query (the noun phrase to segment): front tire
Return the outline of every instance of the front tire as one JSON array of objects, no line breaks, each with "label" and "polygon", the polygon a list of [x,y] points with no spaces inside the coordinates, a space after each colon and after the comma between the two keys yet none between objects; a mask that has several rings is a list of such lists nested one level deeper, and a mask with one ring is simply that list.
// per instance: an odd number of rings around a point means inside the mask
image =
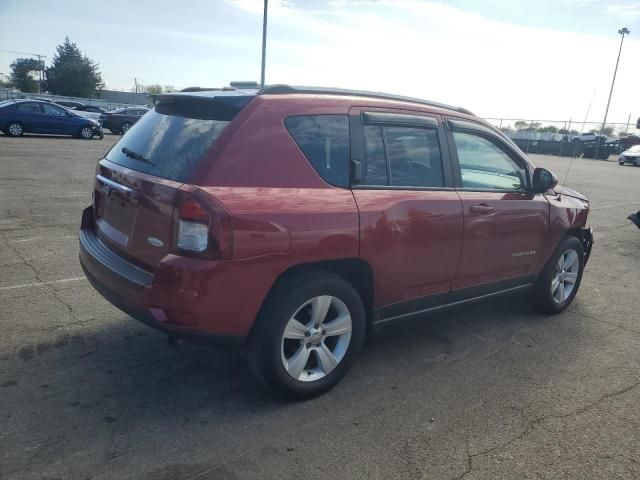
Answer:
[{"label": "front tire", "polygon": [[365,337],[365,312],[361,298],[351,284],[341,277],[327,272],[318,271],[292,277],[278,285],[270,295],[257,320],[257,324],[249,342],[248,361],[252,370],[263,383],[278,393],[290,399],[305,399],[319,396],[334,387],[345,375],[355,360]]},{"label": "front tire", "polygon": [[535,286],[533,300],[533,305],[536,310],[542,313],[557,314],[565,310],[572,302],[579,288],[584,268],[584,253],[582,243],[575,237],[567,235],[561,242],[541,272]]},{"label": "front tire", "polygon": [[15,137],[19,137],[23,135],[24,133],[24,127],[18,122],[10,122],[6,127],[6,133],[10,136]]},{"label": "front tire", "polygon": [[84,126],[80,128],[79,135],[82,139],[88,140],[92,139],[94,135],[93,128],[90,126]]},{"label": "front tire", "polygon": [[121,134],[125,134],[129,129],[132,125],[132,123],[128,122],[124,122],[122,125],[120,130]]}]

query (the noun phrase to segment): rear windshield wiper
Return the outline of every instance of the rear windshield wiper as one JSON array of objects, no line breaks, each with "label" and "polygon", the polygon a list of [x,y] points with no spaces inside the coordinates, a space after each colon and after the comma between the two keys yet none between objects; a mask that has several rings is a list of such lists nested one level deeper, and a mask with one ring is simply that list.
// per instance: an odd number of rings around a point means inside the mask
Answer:
[{"label": "rear windshield wiper", "polygon": [[127,156],[133,159],[137,160],[154,165],[156,164],[152,162],[142,155],[126,147],[123,147],[121,151]]}]

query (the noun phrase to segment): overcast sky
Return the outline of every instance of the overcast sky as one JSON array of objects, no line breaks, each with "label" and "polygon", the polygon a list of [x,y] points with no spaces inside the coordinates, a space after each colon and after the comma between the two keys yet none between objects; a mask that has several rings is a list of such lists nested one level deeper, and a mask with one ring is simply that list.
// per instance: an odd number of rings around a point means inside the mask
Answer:
[{"label": "overcast sky", "polygon": [[[620,40],[617,30],[626,25],[632,33],[625,41],[609,118],[619,123],[640,115],[640,2],[636,0],[456,0],[450,1],[270,0],[267,82],[342,87],[382,91],[425,98],[465,106],[481,116],[582,120],[593,97],[589,120],[601,121],[603,115]],[[50,63],[56,46],[67,35],[90,57],[98,61],[108,88],[132,89],[135,77],[142,84],[159,83],[177,86],[222,86],[233,80],[259,80],[262,10],[262,0],[201,0],[182,2],[111,0],[107,2],[0,0],[0,49],[43,54]],[[0,72],[7,74],[16,55],[0,51]]]}]

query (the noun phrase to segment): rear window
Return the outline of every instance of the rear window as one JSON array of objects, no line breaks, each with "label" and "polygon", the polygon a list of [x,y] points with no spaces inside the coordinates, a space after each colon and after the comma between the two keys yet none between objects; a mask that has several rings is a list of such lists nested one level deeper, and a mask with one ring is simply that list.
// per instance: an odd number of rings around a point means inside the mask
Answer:
[{"label": "rear window", "polygon": [[218,137],[239,111],[253,97],[235,97],[231,100],[216,101],[209,99],[183,99],[161,103],[141,117],[106,155],[106,159],[122,166],[163,178],[181,182],[187,182],[207,151],[212,147]]},{"label": "rear window", "polygon": [[39,104],[35,103],[20,103],[18,106],[17,110],[21,112],[30,113],[41,113],[40,109]]},{"label": "rear window", "polygon": [[285,126],[297,144],[316,171],[327,183],[337,186],[345,187],[349,185],[349,128],[347,115],[305,115],[288,117],[285,121]]}]

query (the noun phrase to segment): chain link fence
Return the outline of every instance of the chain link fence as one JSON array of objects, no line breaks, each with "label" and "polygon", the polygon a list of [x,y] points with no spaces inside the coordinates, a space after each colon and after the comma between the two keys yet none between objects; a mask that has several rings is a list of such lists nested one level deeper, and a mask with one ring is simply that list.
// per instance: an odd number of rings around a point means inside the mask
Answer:
[{"label": "chain link fence", "polygon": [[96,98],[92,98],[72,97],[46,94],[32,93],[25,93],[18,90],[4,88],[0,88],[0,101],[14,99],[37,99],[59,101],[69,101],[78,102],[87,105],[100,107],[108,111],[118,108],[125,107],[131,107],[133,104],[113,102]]},{"label": "chain link fence", "polygon": [[630,120],[625,123],[608,122],[603,130],[601,122],[577,122],[573,120],[537,120],[517,118],[484,118],[509,136],[525,153],[534,153],[567,156],[577,156],[601,159],[608,159],[610,155],[619,153],[636,144],[640,144],[640,133],[636,128],[636,123]]}]

